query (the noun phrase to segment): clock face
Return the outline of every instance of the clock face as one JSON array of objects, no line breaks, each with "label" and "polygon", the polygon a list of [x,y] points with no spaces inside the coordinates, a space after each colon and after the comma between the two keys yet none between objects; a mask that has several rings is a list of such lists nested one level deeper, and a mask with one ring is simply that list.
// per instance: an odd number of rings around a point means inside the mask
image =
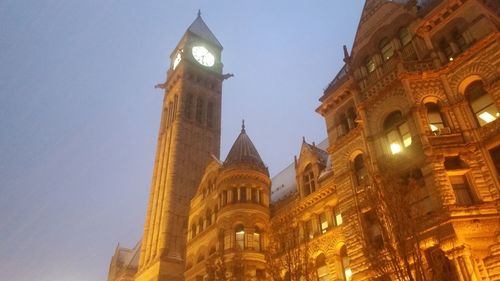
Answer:
[{"label": "clock face", "polygon": [[178,65],[180,62],[182,58],[181,59],[181,54],[182,53],[178,52],[173,62],[173,66],[172,66],[174,70],[175,70],[175,69]]},{"label": "clock face", "polygon": [[193,56],[198,62],[199,63],[204,66],[211,67],[213,66],[215,62],[215,58],[213,54],[208,51],[205,47],[201,46],[195,46],[192,48],[192,52]]}]

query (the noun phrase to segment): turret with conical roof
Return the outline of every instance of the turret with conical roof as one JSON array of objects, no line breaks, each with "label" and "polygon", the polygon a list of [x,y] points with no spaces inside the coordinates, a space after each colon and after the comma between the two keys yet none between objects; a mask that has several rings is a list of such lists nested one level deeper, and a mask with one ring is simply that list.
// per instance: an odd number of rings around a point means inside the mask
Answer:
[{"label": "turret with conical roof", "polygon": [[249,137],[246,132],[245,127],[244,120],[242,123],[242,128],[240,133],[229,152],[223,165],[225,167],[240,165],[242,165],[262,171],[267,175],[269,175],[268,170],[261,158],[257,150]]}]

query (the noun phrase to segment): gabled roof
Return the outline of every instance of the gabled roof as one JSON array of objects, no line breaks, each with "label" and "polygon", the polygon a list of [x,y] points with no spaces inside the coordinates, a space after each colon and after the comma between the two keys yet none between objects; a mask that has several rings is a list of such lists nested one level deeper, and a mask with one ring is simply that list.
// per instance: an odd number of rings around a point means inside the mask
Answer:
[{"label": "gabled roof", "polygon": [[243,123],[241,132],[229,152],[223,165],[227,166],[235,164],[247,164],[265,172],[267,175],[267,169],[262,160],[258,152],[250,139],[246,133],[244,123]]},{"label": "gabled roof", "polygon": [[188,32],[197,36],[203,39],[217,47],[221,49],[223,48],[222,46],[215,36],[211,31],[203,20],[199,11],[197,17],[187,30],[187,32]]}]

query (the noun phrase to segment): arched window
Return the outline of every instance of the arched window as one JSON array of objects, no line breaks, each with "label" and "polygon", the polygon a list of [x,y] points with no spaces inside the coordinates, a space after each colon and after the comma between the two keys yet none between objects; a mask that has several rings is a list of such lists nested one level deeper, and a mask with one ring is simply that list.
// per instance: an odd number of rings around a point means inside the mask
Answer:
[{"label": "arched window", "polygon": [[347,254],[346,246],[345,245],[341,247],[340,254],[340,259],[342,270],[343,277],[345,281],[351,281],[352,279],[352,271],[350,267],[350,260]]},{"label": "arched window", "polygon": [[197,98],[196,107],[196,118],[195,118],[197,123],[201,124],[203,121],[203,112],[204,102],[203,98],[199,97]]},{"label": "arched window", "polygon": [[192,94],[188,94],[186,97],[186,99],[184,107],[184,113],[187,120],[191,119],[192,112],[193,100],[193,96]]},{"label": "arched window", "polygon": [[244,239],[245,233],[244,226],[240,224],[241,225],[237,225],[235,229],[235,244],[238,249],[244,249]]},{"label": "arched window", "polygon": [[364,65],[366,69],[367,73],[372,73],[376,68],[375,62],[373,58],[374,57],[366,57],[364,61]]},{"label": "arched window", "polygon": [[314,192],[315,190],[315,179],[313,171],[311,165],[308,165],[304,171],[303,182],[303,186],[304,196],[306,196]]},{"label": "arched window", "polygon": [[359,186],[363,186],[366,182],[368,175],[367,170],[364,163],[363,156],[364,155],[360,154],[354,158],[354,168],[357,184]]},{"label": "arched window", "polygon": [[253,239],[254,249],[257,251],[261,251],[261,233],[260,229],[256,226],[254,230]]},{"label": "arched window", "polygon": [[212,128],[214,124],[214,106],[212,102],[208,102],[207,109],[207,126],[210,128]]},{"label": "arched window", "polygon": [[429,123],[430,128],[432,132],[436,132],[436,133],[443,129],[445,126],[442,116],[440,107],[439,105],[435,103],[430,102],[425,104],[425,105],[427,112],[427,116]]},{"label": "arched window", "polygon": [[327,264],[326,266],[326,258],[324,254],[322,252],[316,259],[315,263],[317,272],[318,280],[319,281],[330,281],[331,279],[329,276]]},{"label": "arched window", "polygon": [[383,125],[387,141],[389,145],[390,150],[392,154],[396,154],[402,151],[402,149],[407,147],[411,145],[412,140],[409,128],[408,123],[403,120],[402,115],[400,111],[394,111],[386,118]]},{"label": "arched window", "polygon": [[492,98],[489,94],[484,88],[483,81],[477,80],[469,85],[465,90],[465,94],[475,117],[479,125],[479,126],[483,126],[497,119],[500,115],[500,114]]},{"label": "arched window", "polygon": [[399,39],[401,43],[402,46],[404,46],[411,42],[412,38],[410,33],[407,27],[404,27],[400,29],[398,33]]},{"label": "arched window", "polygon": [[379,44],[379,48],[381,52],[383,60],[386,61],[390,59],[394,54],[394,50],[392,46],[391,41],[387,38],[383,38]]}]

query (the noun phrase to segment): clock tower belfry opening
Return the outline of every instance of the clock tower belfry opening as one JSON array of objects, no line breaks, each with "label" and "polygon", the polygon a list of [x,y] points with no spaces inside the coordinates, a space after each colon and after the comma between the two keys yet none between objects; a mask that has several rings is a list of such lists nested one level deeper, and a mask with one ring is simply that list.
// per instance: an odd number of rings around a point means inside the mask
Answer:
[{"label": "clock tower belfry opening", "polygon": [[223,65],[221,61],[222,46],[198,13],[197,17],[187,30],[170,56],[171,62],[165,83],[159,86],[165,91],[164,96],[154,168],[141,248],[139,265],[135,280],[146,281],[158,280],[165,281],[181,281],[183,277],[186,243],[186,230],[190,201],[194,195],[204,170],[213,155],[219,159],[220,149],[222,81],[228,76],[222,74]]}]

